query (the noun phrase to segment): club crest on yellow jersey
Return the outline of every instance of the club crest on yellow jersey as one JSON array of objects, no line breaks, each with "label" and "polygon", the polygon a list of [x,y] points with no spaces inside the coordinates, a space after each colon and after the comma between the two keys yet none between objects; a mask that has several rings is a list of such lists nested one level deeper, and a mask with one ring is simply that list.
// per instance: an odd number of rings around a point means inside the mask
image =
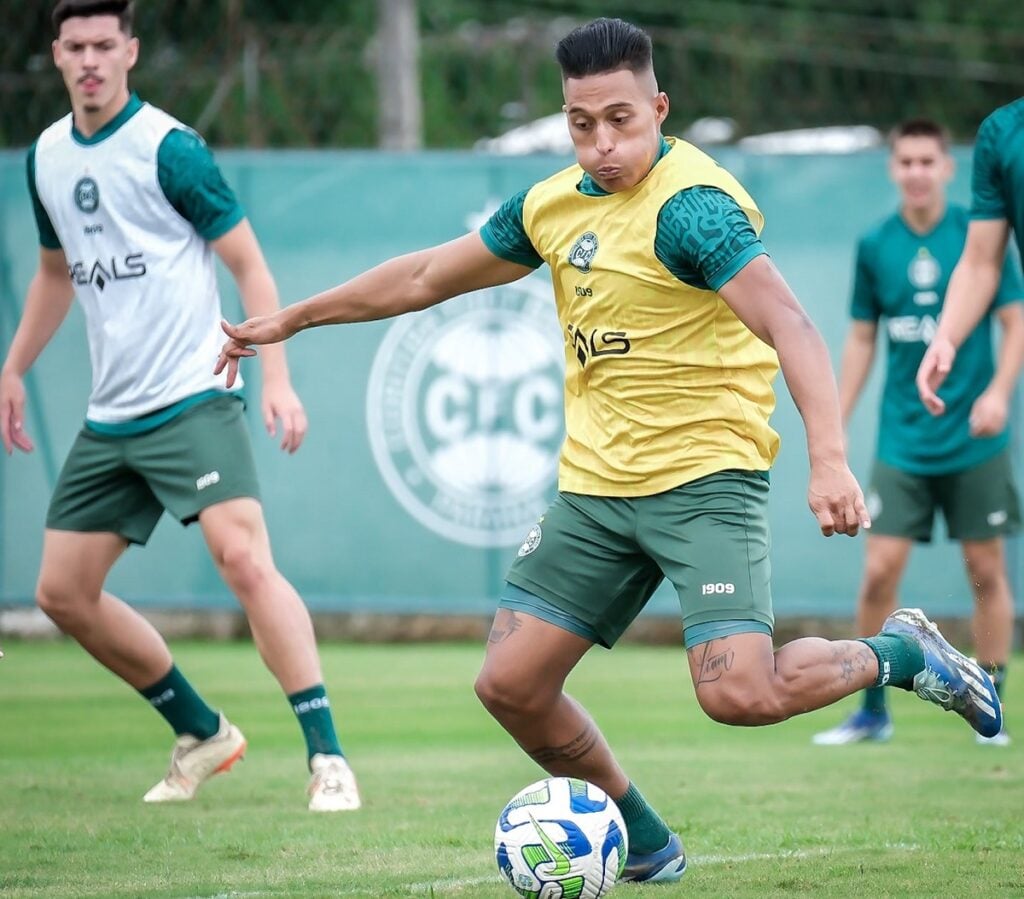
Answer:
[{"label": "club crest on yellow jersey", "polygon": [[567,261],[580,272],[585,274],[590,272],[592,262],[598,250],[599,242],[595,232],[587,231],[575,240],[571,248]]}]

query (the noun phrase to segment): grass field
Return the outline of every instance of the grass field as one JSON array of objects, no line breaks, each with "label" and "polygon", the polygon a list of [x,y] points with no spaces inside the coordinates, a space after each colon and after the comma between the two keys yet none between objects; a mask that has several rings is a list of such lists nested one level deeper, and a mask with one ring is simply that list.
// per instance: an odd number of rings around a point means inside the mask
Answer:
[{"label": "grass field", "polygon": [[[172,735],[155,713],[72,644],[9,643],[0,670],[0,895],[7,897],[365,897],[442,896],[507,899],[515,894],[498,879],[492,851],[493,824],[505,800],[539,773],[477,705],[471,686],[482,652],[472,645],[325,646],[324,662],[345,748],[358,773],[366,806],[358,813],[317,816],[304,810],[305,769],[299,732],[289,709],[249,644],[184,643],[174,648],[182,669],[246,731],[250,745],[246,761],[210,783],[193,803],[170,807],[145,807],[140,797],[165,771]],[[853,702],[770,728],[745,730],[718,725],[703,717],[694,701],[681,650],[624,646],[610,653],[596,650],[581,666],[570,686],[603,726],[629,772],[687,844],[692,866],[678,886],[618,886],[619,897],[721,896],[1003,896],[1024,895],[1024,741],[1005,749],[977,746],[966,724],[904,693],[895,696],[896,734],[891,744],[819,749],[808,744],[813,731],[834,724]],[[1024,721],[1024,677],[1011,678],[1007,712],[1010,725]]]}]

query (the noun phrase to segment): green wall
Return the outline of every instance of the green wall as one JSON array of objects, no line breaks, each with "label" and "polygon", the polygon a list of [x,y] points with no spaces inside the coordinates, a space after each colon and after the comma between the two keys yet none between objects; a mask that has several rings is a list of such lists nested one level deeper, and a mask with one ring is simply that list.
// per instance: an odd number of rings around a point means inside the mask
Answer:
[{"label": "green wall", "polygon": [[[558,329],[544,272],[516,286],[456,301],[404,320],[324,329],[302,335],[289,345],[293,381],[310,414],[310,434],[298,455],[285,457],[262,429],[257,407],[249,409],[276,559],[314,608],[381,611],[483,611],[491,608],[507,563],[552,489],[560,407],[557,391]],[[498,158],[457,152],[402,156],[371,152],[249,152],[221,152],[218,158],[246,207],[287,302],[307,296],[389,257],[463,234],[502,199],[566,164],[561,157]],[[767,216],[766,245],[837,355],[846,327],[846,307],[855,237],[894,206],[882,151],[842,157],[763,157],[727,150],[717,154],[758,200]],[[0,603],[28,602],[33,594],[48,490],[83,416],[90,378],[82,317],[77,308],[31,372],[29,429],[39,445],[35,454],[0,461]],[[862,540],[821,538],[805,503],[807,464],[801,424],[780,378],[776,424],[784,445],[773,475],[774,593],[778,613],[849,614],[864,552]],[[205,553],[199,532],[164,518],[147,549],[131,548],[112,574],[110,588],[138,604],[210,607],[232,602]],[[5,353],[35,264],[36,243],[19,152],[0,154],[0,339]],[[902,598],[937,613],[968,612],[970,597],[956,550],[944,542],[915,552]],[[877,373],[850,427],[851,457],[856,473],[866,479],[874,442]],[[952,195],[966,199],[969,153],[958,150],[959,172]],[[222,280],[226,314],[236,320],[241,312],[232,283]],[[676,598],[663,587],[650,609],[671,613]],[[1010,557],[1019,592],[1016,542]]]}]

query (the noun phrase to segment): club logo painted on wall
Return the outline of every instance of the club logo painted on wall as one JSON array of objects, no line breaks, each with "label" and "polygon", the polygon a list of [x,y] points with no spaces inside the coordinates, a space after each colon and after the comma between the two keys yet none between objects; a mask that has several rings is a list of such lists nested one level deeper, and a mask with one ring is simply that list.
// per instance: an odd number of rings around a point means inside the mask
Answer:
[{"label": "club logo painted on wall", "polygon": [[576,240],[570,250],[568,262],[582,273],[589,273],[591,269],[591,264],[598,250],[599,242],[595,232],[587,231]]},{"label": "club logo painted on wall", "polygon": [[396,320],[380,343],[371,371],[367,397],[368,428],[373,456],[389,489],[406,511],[427,528],[453,541],[480,548],[516,545],[547,505],[555,490],[559,449],[563,434],[562,401],[564,353],[553,311],[550,283],[542,276],[531,276],[513,285],[476,292]]},{"label": "club logo painted on wall", "polygon": [[86,176],[80,179],[76,184],[74,190],[74,200],[77,208],[84,213],[89,214],[95,213],[99,205],[99,190],[97,182],[91,177]]}]

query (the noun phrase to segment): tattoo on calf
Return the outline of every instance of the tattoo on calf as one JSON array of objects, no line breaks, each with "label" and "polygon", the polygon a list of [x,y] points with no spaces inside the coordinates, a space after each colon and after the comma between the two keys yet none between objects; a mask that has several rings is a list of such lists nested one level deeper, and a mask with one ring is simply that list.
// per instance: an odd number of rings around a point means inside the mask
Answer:
[{"label": "tattoo on calf", "polygon": [[855,644],[855,648],[850,649],[850,643],[844,642],[835,645],[832,652],[833,661],[839,665],[839,678],[848,685],[856,680],[858,675],[869,671],[874,657],[873,652],[865,644]]},{"label": "tattoo on calf", "polygon": [[852,660],[848,658],[844,658],[840,660],[840,675],[843,681],[848,684],[854,679],[854,665]]},{"label": "tattoo on calf", "polygon": [[735,653],[727,644],[721,645],[716,649],[715,644],[726,643],[722,640],[713,640],[703,644],[697,686],[707,683],[719,681],[727,671],[731,670],[735,657]]},{"label": "tattoo on calf", "polygon": [[853,662],[856,670],[862,673],[870,670],[873,664],[877,664],[877,658],[872,650],[866,645],[861,643],[854,656]]},{"label": "tattoo on calf", "polygon": [[492,644],[501,643],[510,637],[521,628],[521,622],[516,612],[499,608],[488,637],[488,642]]},{"label": "tattoo on calf", "polygon": [[542,767],[565,762],[572,762],[581,758],[591,751],[597,743],[599,738],[599,733],[593,722],[589,722],[581,733],[571,741],[561,746],[549,747],[543,747],[533,750],[528,750],[528,754]]}]

